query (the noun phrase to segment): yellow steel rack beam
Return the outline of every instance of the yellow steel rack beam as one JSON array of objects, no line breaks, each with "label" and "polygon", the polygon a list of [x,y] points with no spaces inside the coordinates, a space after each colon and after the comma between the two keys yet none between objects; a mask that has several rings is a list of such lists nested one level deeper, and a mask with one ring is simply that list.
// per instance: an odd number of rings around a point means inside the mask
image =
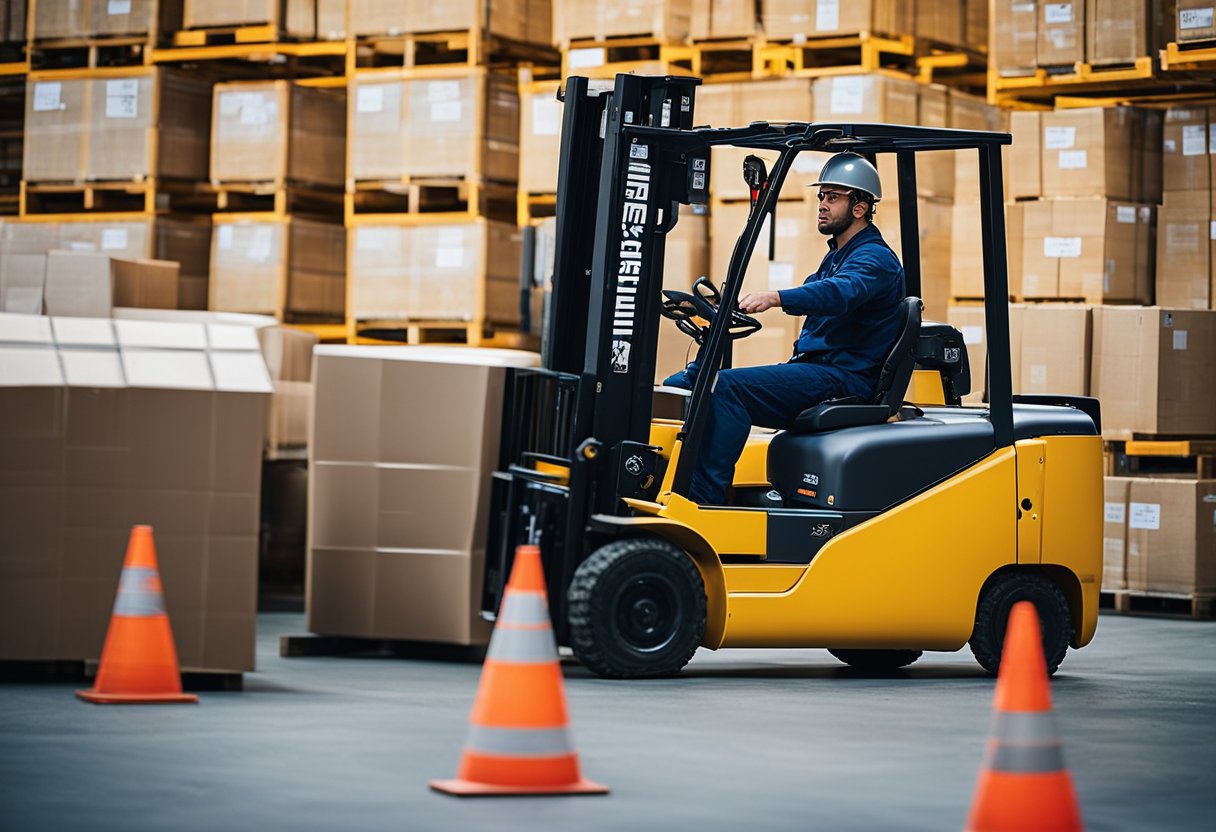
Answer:
[{"label": "yellow steel rack beam", "polygon": [[1196,70],[1211,70],[1216,71],[1216,44],[1204,48],[1188,49],[1182,49],[1178,43],[1170,42],[1160,53],[1160,57],[1162,69],[1167,71]]}]

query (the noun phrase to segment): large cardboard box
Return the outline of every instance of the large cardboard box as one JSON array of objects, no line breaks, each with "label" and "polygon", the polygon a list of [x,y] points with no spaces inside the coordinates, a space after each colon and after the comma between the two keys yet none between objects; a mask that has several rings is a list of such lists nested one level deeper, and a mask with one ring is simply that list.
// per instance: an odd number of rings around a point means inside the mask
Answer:
[{"label": "large cardboard box", "polygon": [[1104,480],[1103,572],[1101,586],[1103,591],[1121,590],[1127,588],[1127,539],[1128,535],[1127,514],[1129,489],[1133,478],[1106,476]]},{"label": "large cardboard box", "polygon": [[1131,63],[1138,58],[1153,54],[1149,44],[1150,20],[1147,0],[1087,0],[1085,5],[1086,23],[1086,61],[1094,65]]},{"label": "large cardboard box", "polygon": [[1114,199],[1156,202],[1160,195],[1160,170],[1161,124],[1160,115],[1128,107],[1100,108],[1096,107],[1042,112],[1042,196],[1103,196]]},{"label": "large cardboard box", "polygon": [[1135,478],[1130,482],[1128,516],[1127,582],[1128,589],[1152,592],[1179,593],[1210,597],[1216,590],[1216,480],[1152,479]]},{"label": "large cardboard box", "polygon": [[[952,128],[996,132],[1009,130],[1007,114],[980,97],[950,89],[948,102],[949,112],[947,125]],[[978,154],[974,151],[954,151],[953,197],[956,201],[972,203],[978,205],[980,194]],[[1009,160],[1011,149],[1005,148],[1003,154],[1005,182],[1009,181],[1012,164]],[[1006,198],[1013,198],[1009,186],[1005,183]],[[1037,124],[1034,133],[1034,145],[1037,150]],[[1036,155],[1033,166],[1036,171],[1039,163]],[[1039,190],[1036,175],[1034,189]]]},{"label": "large cardboard box", "polygon": [[1082,0],[1067,0],[1063,2],[1039,2],[1040,15],[1036,51],[1036,64],[1041,67],[1060,66],[1072,66],[1084,59],[1085,33],[1085,8]]},{"label": "large cardboard box", "polygon": [[1158,224],[1156,267],[1156,302],[1163,306],[1201,309],[1216,308],[1216,286],[1214,282],[1213,258],[1216,253],[1216,230],[1208,191],[1200,190],[1165,191]]},{"label": "large cardboard box", "polygon": [[444,177],[479,181],[517,182],[519,166],[519,90],[514,76],[480,69],[413,70],[406,78],[401,72],[360,74],[353,82],[350,103],[351,179],[374,180]]},{"label": "large cardboard box", "polygon": [[104,255],[74,251],[51,251],[47,258],[44,302],[47,315],[82,317],[110,317],[113,305],[113,280],[110,270],[109,258]]},{"label": "large cardboard box", "polygon": [[552,43],[567,49],[571,41],[582,40],[602,41],[614,37],[633,35],[638,36],[651,36],[660,41],[677,44],[688,38],[691,30],[692,0],[620,0],[614,3],[602,3],[597,0],[552,0]]},{"label": "large cardboard box", "polygon": [[882,122],[898,124],[916,124],[918,116],[918,85],[913,81],[877,72],[867,74],[832,76],[816,79],[814,86],[814,120],[829,122]]},{"label": "large cardboard box", "polygon": [[34,8],[33,35],[36,40],[43,40],[84,37],[88,32],[90,23],[88,5],[82,0],[71,2],[47,2],[43,1]]},{"label": "large cardboard box", "polygon": [[110,263],[114,306],[159,309],[177,309],[180,278],[180,263],[147,259],[129,260],[111,258]]},{"label": "large cardboard box", "polygon": [[939,44],[961,47],[965,44],[967,32],[967,22],[966,13],[968,4],[960,0],[938,0],[934,2],[920,2],[915,5],[915,37],[926,39]]},{"label": "large cardboard box", "polygon": [[[971,380],[971,393],[964,397],[964,403],[977,404],[986,401],[988,348],[987,329],[984,306],[976,304],[953,304],[948,307],[947,322],[959,329],[968,350],[968,357]],[[1010,303],[1009,308],[1011,384],[1013,394],[1021,392],[1022,345],[1022,317],[1026,304]]]},{"label": "large cardboard box", "polygon": [[770,38],[801,40],[811,37],[868,32],[892,35],[913,33],[915,21],[913,5],[894,0],[791,0],[767,0],[762,5],[763,32]]},{"label": "large cardboard box", "polygon": [[[324,634],[484,645],[491,628],[479,615],[488,521],[491,474],[496,467],[506,368],[536,365],[535,353],[462,348],[317,346],[314,371],[316,393],[310,445],[306,611],[309,631]],[[425,406],[418,399],[419,390],[426,390]]]},{"label": "large cardboard box", "polygon": [[1038,198],[1043,195],[1042,113],[1035,111],[1015,111],[1010,113],[1009,120],[1012,142],[1008,157],[1010,168],[1007,177],[1008,199]]},{"label": "large cardboard box", "polygon": [[341,187],[345,180],[346,90],[303,86],[283,81],[221,83],[215,85],[210,176],[213,183],[240,182],[290,182]]},{"label": "large cardboard box", "polygon": [[183,670],[236,672],[254,670],[260,479],[265,412],[270,386],[251,326],[167,320],[87,319],[0,315],[0,638],[0,657],[10,660],[91,660],[100,656],[116,593],[131,525],[148,524],[154,529],[165,604]]},{"label": "large cardboard box", "polygon": [[1165,193],[1181,191],[1211,191],[1214,183],[1212,156],[1216,148],[1216,140],[1212,140],[1211,124],[1216,121],[1216,109],[1202,106],[1170,107],[1164,114],[1162,150],[1162,186]]},{"label": "large cardboard box", "polygon": [[[89,34],[94,36],[101,35],[134,35],[150,33],[156,29],[159,7],[168,3],[158,3],[158,0],[129,0],[117,2],[110,0],[90,0],[89,3],[72,4],[52,3],[48,5],[75,5],[89,7]],[[39,3],[39,13],[43,3]]]},{"label": "large cardboard box", "polygon": [[266,445],[270,452],[284,449],[305,447],[308,440],[308,422],[311,413],[314,387],[311,380],[312,354],[318,342],[317,336],[309,332],[282,326],[268,326],[257,329],[258,339],[274,389],[269,414]]},{"label": "large cardboard box", "polygon": [[1039,40],[1039,7],[1041,0],[993,0],[991,8],[990,60],[995,66],[998,73],[1003,76],[1019,76],[1033,74],[1038,66],[1037,51]]},{"label": "large cardboard box", "polygon": [[269,24],[278,26],[281,0],[183,0],[184,28],[195,28],[237,26],[251,24]]},{"label": "large cardboard box", "polygon": [[1216,311],[1144,307],[1099,306],[1094,309],[1091,392],[1102,402],[1102,434],[1109,439],[1126,439],[1135,434],[1190,436],[1210,436],[1216,434],[1216,385],[1211,384],[1212,368],[1216,363]]},{"label": "large cardboard box", "polygon": [[752,0],[692,0],[690,15],[690,36],[694,41],[715,38],[730,38],[751,37],[757,33],[759,5]]},{"label": "large cardboard box", "polygon": [[1176,41],[1181,42],[1201,41],[1216,38],[1216,4],[1211,0],[1176,0]]},{"label": "large cardboard box", "polygon": [[214,310],[277,315],[285,320],[308,319],[338,319],[343,317],[345,305],[345,230],[341,225],[292,217],[266,220],[242,219],[217,221],[213,237],[210,308]]},{"label": "large cardboard box", "polygon": [[550,0],[460,0],[437,3],[426,0],[352,0],[350,7],[351,29],[358,36],[394,35],[418,32],[451,32],[475,30],[520,41],[547,42],[548,27],[537,27],[532,18],[548,19],[550,12]]},{"label": "large cardboard box", "polygon": [[[544,81],[530,83],[522,92],[520,97],[519,190],[529,193],[556,193],[563,109],[562,104],[557,98],[560,81]],[[700,99],[700,89],[696,95]]]},{"label": "large cardboard box", "polygon": [[1021,368],[1019,392],[1029,394],[1057,394],[1085,396],[1089,394],[1091,309],[1087,306],[1071,304],[1027,304],[1022,308],[1021,333]]},{"label": "large cardboard box", "polygon": [[519,323],[520,278],[519,273],[521,234],[518,227],[490,220],[478,219],[470,222],[436,226],[359,226],[349,230],[351,251],[350,270],[351,315],[359,320],[432,320],[491,321],[504,324]]}]

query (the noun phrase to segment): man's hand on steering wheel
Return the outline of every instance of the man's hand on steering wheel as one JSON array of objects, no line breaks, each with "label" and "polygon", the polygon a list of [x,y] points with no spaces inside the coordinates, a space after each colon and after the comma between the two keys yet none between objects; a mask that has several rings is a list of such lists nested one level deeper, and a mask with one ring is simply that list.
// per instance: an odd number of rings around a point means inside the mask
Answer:
[{"label": "man's hand on steering wheel", "polygon": [[738,308],[745,313],[756,313],[763,312],[771,308],[781,306],[781,300],[777,291],[760,291],[758,292],[750,292],[742,296],[738,303]]}]

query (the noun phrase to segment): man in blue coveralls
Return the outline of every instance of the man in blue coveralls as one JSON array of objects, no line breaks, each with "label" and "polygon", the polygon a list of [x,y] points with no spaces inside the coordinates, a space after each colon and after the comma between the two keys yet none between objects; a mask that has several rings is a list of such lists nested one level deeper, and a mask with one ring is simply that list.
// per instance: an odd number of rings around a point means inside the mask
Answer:
[{"label": "man in blue coveralls", "polygon": [[[698,455],[689,498],[701,505],[723,505],[739,457],[753,425],[787,429],[801,411],[829,399],[855,395],[867,400],[873,395],[880,370],[900,331],[899,307],[906,291],[902,266],[873,223],[874,207],[882,197],[878,171],[862,156],[847,152],[829,158],[813,186],[819,186],[818,231],[829,236],[829,249],[820,266],[801,286],[777,291],[748,292],[738,300],[739,310],[755,314],[779,306],[786,314],[807,316],[790,358],[785,364],[723,370],[718,374],[711,398],[703,452]],[[691,388],[697,369],[696,361],[663,383]]]}]

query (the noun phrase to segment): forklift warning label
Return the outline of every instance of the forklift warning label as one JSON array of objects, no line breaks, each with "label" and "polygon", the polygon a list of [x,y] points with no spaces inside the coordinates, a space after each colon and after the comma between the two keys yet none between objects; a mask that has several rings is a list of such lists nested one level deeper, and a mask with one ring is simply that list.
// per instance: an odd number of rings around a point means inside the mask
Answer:
[{"label": "forklift warning label", "polygon": [[637,161],[646,158],[648,147],[635,145],[631,149],[631,158],[625,180],[621,232],[613,314],[613,340],[611,368],[614,373],[628,373],[635,320],[637,291],[641,273],[643,236],[647,221],[651,167],[649,162]]}]

